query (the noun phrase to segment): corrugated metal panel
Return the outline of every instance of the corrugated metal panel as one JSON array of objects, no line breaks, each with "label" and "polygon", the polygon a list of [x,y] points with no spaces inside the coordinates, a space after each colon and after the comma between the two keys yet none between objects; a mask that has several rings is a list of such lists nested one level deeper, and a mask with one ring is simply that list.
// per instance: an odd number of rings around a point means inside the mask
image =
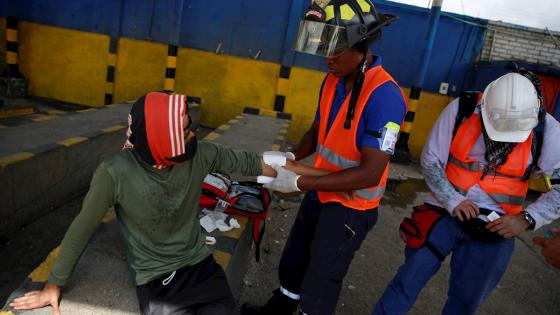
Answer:
[{"label": "corrugated metal panel", "polygon": [[153,23],[154,17],[152,13],[156,0],[138,0],[134,1],[124,0],[124,11],[122,17],[122,28],[121,32],[122,36],[137,39],[151,39],[151,27]]},{"label": "corrugated metal panel", "polygon": [[[470,69],[473,61],[481,49],[485,34],[485,29],[459,21],[455,15],[450,16],[446,12],[441,17],[429,64],[428,75],[424,83],[423,90],[438,93],[441,81],[449,83],[449,95],[457,95],[462,91],[466,74]],[[401,18],[387,28],[379,45],[373,47],[374,52],[378,52],[383,58],[385,66],[403,86],[412,86],[415,79],[425,42],[425,37],[428,24],[429,10],[415,7],[391,3],[383,1],[377,6],[380,11],[395,14]],[[485,20],[477,19],[461,16],[460,19],[477,24],[486,24]]]},{"label": "corrugated metal panel", "polygon": [[122,28],[123,26],[122,35],[131,38],[145,40],[153,40],[158,42],[176,44],[177,40],[177,32],[182,5],[187,0],[125,0]]},{"label": "corrugated metal panel", "polygon": [[280,63],[282,58],[283,46],[292,1],[233,0],[226,1],[214,0],[188,0],[185,7],[184,22],[181,32],[181,46],[210,51],[215,51],[219,49],[220,53],[252,58],[260,51],[259,59]]}]

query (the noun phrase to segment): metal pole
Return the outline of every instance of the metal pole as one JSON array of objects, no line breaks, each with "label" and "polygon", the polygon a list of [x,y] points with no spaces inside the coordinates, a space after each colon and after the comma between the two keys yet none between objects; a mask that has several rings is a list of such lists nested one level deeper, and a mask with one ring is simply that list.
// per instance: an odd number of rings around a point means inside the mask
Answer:
[{"label": "metal pole", "polygon": [[411,131],[418,102],[429,65],[429,62],[438,27],[439,20],[441,13],[441,7],[444,0],[434,0],[432,4],[428,25],[425,44],[422,54],[421,61],[418,68],[416,80],[411,88],[409,99],[409,108],[405,120],[404,127],[397,143],[397,152],[401,155],[406,155],[408,159],[409,157],[408,139]]}]

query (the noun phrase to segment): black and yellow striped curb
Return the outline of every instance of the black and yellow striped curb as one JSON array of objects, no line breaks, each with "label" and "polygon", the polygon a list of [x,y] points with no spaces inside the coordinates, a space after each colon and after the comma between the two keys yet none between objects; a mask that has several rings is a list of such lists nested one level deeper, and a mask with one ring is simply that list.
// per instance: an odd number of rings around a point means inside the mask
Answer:
[{"label": "black and yellow striped curb", "polygon": [[264,116],[273,117],[281,119],[291,120],[291,114],[289,113],[272,110],[256,108],[252,107],[245,107],[243,111],[244,114],[259,115]]},{"label": "black and yellow striped curb", "polygon": [[177,60],[178,46],[174,45],[168,45],[168,49],[165,75],[164,90],[169,91],[174,91],[175,80],[176,72]]},{"label": "black and yellow striped curb", "polygon": [[23,108],[19,108],[3,110],[0,110],[0,119],[10,118],[12,117],[16,117],[33,114],[35,110],[31,107],[25,107]]},{"label": "black and yellow striped curb", "polygon": [[[40,156],[56,150],[65,149],[94,140],[101,136],[124,131],[127,126],[124,122],[123,124],[118,124],[105,128],[77,136],[68,138],[54,143],[49,143],[25,152],[21,152],[0,158],[0,170],[5,167],[14,164],[31,159],[36,156]],[[57,247],[53,249],[42,263],[30,273],[20,286],[15,290],[7,301],[2,310],[0,310],[0,315],[18,314],[21,312],[10,309],[8,304],[10,300],[27,292],[41,289],[44,284],[48,279],[48,276],[61,248]],[[106,215],[102,218],[102,223],[109,223],[116,217],[114,211],[108,211]]]},{"label": "black and yellow striped curb", "polygon": [[68,116],[70,115],[88,113],[114,107],[125,103],[120,103],[118,104],[112,104],[101,107],[65,111],[53,109],[37,111],[32,108],[25,108],[7,111],[0,111],[0,128],[14,127],[31,123],[42,122],[58,118],[62,116]]},{"label": "black and yellow striped curb", "polygon": [[32,108],[21,108],[23,109],[13,110],[9,111],[9,113],[4,113],[0,110],[0,126],[5,128],[18,126],[36,122],[41,122],[46,121],[60,117],[62,115],[66,115],[67,113],[60,111],[55,110],[46,112],[37,112]]},{"label": "black and yellow striped curb", "polygon": [[[14,315],[22,313],[21,311],[14,310],[9,307],[11,299],[31,291],[40,290],[48,280],[48,277],[59,254],[60,250],[60,245],[52,250],[41,264],[30,273],[23,282],[10,296],[3,307],[0,311],[0,315]],[[101,221],[102,224],[107,224],[113,221],[116,217],[114,209],[110,209],[104,216]]]},{"label": "black and yellow striped curb", "polygon": [[[85,108],[72,110],[60,110],[56,109],[42,110],[37,110],[32,107],[28,107],[8,110],[0,110],[0,128],[14,127],[31,123],[47,121],[64,116],[94,112],[95,111],[111,108],[121,105],[127,105],[127,103],[118,103],[114,104],[106,104],[106,106]],[[201,104],[201,98],[194,96],[187,96],[187,103]],[[107,100],[110,96],[112,101],[112,94],[107,96]],[[108,71],[108,77],[109,75],[109,70]]]},{"label": "black and yellow striped curb", "polygon": [[242,115],[238,115],[233,119],[222,125],[221,125],[205,136],[204,140],[211,141],[213,141],[219,138],[221,134],[230,129],[233,125],[237,124],[241,120],[242,120],[244,116]]},{"label": "black and yellow striped curb", "polygon": [[124,130],[127,126],[126,124],[118,124],[113,126],[78,136],[72,137],[53,143],[46,144],[31,150],[24,151],[0,158],[0,168],[26,160],[31,158],[37,155],[51,151],[57,149],[66,147],[67,148],[80,143],[91,140],[98,137],[102,135]]}]

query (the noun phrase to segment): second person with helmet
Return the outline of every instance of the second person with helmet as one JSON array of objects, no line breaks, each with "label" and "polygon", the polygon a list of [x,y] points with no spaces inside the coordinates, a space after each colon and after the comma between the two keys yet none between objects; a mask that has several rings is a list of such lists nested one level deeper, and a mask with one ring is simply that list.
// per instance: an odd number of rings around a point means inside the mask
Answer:
[{"label": "second person with helmet", "polygon": [[[436,122],[428,138],[421,157],[421,162],[425,180],[431,191],[424,204],[415,208],[410,222],[423,231],[415,235],[425,235],[425,243],[421,246],[413,241],[416,236],[401,227],[401,233],[406,242],[405,261],[389,284],[374,310],[373,315],[395,315],[408,313],[422,289],[438,271],[447,256],[451,256],[449,286],[446,302],[440,314],[474,314],[502,279],[511,260],[515,245],[515,237],[527,230],[535,230],[559,218],[560,192],[560,140],[560,123],[544,111],[538,78],[530,72],[521,69],[514,73],[508,73],[490,83],[483,93],[472,99],[474,104],[468,104],[463,97],[455,100],[446,107]],[[525,208],[529,176],[534,170],[549,176],[553,188]],[[440,218],[430,223],[426,221],[438,213]],[[465,109],[470,109],[468,116]]]},{"label": "second person with helmet", "polygon": [[[377,12],[370,0],[331,0],[323,9],[315,4],[308,8],[300,25],[294,47],[298,51],[324,57],[329,71],[321,87],[318,107],[314,123],[288,156],[300,160],[316,152],[314,167],[330,170],[331,174],[324,176],[299,176],[280,167],[275,167],[279,175],[267,187],[282,192],[308,191],[302,203],[283,251],[279,268],[280,286],[266,304],[262,306],[243,304],[241,314],[291,314],[299,307],[302,314],[334,314],[342,283],[355,253],[377,220],[377,208],[384,192],[389,168],[389,163],[407,107],[404,95],[398,84],[381,66],[381,57],[372,55],[369,49],[370,45],[381,36],[381,28],[397,18]],[[348,198],[347,191],[353,191],[353,198]]]}]

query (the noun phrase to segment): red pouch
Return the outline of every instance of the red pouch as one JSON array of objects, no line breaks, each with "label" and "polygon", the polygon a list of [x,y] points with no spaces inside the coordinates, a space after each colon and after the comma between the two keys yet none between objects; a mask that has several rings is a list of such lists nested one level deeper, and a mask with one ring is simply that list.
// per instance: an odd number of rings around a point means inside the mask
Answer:
[{"label": "red pouch", "polygon": [[266,219],[268,214],[268,210],[271,200],[269,191],[261,185],[253,182],[235,182],[221,174],[213,173],[207,175],[202,186],[202,192],[199,201],[199,206],[202,208],[212,209],[229,214],[234,214],[244,216],[252,219],[252,236],[255,243],[255,255],[256,261],[260,261],[260,246],[265,230]]},{"label": "red pouch", "polygon": [[407,246],[417,249],[425,246],[429,248],[440,260],[444,260],[445,256],[431,244],[428,240],[432,227],[443,217],[449,214],[442,208],[426,204],[413,207],[411,218],[404,218],[400,225],[399,230],[400,236]]}]

